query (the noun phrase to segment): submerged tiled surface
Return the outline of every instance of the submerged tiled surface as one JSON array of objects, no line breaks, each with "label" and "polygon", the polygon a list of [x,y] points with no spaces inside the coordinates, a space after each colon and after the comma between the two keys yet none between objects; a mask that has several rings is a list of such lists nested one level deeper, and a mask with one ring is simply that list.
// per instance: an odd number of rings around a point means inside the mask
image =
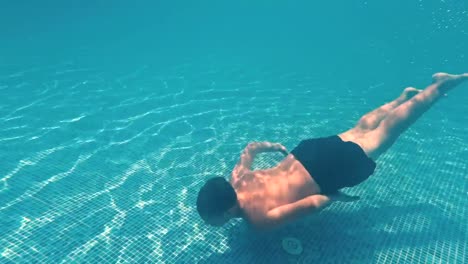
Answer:
[{"label": "submerged tiled surface", "polygon": [[[52,66],[23,69],[3,66],[0,88],[7,96],[0,99],[0,151],[2,159],[0,169],[0,262],[9,263],[144,263],[462,263],[466,258],[467,222],[467,172],[468,148],[467,117],[461,111],[464,101],[455,96],[437,105],[409,130],[390,151],[379,159],[375,175],[362,185],[345,191],[362,197],[360,201],[347,204],[336,204],[321,213],[269,233],[259,233],[249,229],[244,223],[234,221],[221,230],[205,226],[197,215],[194,205],[198,189],[208,177],[229,174],[244,146],[250,141],[265,140],[284,143],[291,150],[302,138],[335,134],[351,126],[365,112],[398,95],[400,88],[362,81],[363,89],[353,89],[346,81],[308,74],[276,72],[260,69],[246,73],[241,66],[228,68],[210,67],[195,69],[190,65],[182,65],[161,74],[149,66],[119,75],[66,63]],[[284,237],[293,237],[300,240],[304,249],[299,256],[288,255],[280,246]],[[281,157],[271,154],[260,156],[255,165],[258,169],[272,165]]]}]

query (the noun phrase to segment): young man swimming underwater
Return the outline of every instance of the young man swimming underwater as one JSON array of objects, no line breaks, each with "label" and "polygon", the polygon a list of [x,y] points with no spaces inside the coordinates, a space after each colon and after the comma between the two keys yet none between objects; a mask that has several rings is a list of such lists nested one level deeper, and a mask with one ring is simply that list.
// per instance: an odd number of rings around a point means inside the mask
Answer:
[{"label": "young man swimming underwater", "polygon": [[[241,155],[240,160],[233,170],[230,182],[222,177],[216,177],[208,180],[199,192],[196,205],[201,218],[209,225],[220,226],[234,218],[242,218],[255,227],[261,229],[268,229],[282,225],[300,217],[320,210],[336,201],[348,202],[359,199],[339,192],[341,188],[355,186],[363,182],[375,171],[377,158],[391,147],[400,135],[447,92],[464,81],[468,79],[468,73],[457,75],[438,73],[433,75],[433,83],[422,91],[411,87],[406,88],[398,98],[364,115],[352,129],[338,135],[327,137],[302,140],[299,145],[288,154],[286,148],[280,144],[265,142],[249,143]],[[280,151],[287,156],[275,167],[270,169],[251,171],[251,166],[256,154],[269,151]]]}]

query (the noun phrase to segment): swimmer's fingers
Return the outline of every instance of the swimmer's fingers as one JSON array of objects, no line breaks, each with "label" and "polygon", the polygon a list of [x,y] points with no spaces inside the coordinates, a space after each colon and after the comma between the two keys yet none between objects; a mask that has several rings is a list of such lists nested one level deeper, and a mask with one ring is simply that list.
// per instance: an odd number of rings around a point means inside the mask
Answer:
[{"label": "swimmer's fingers", "polygon": [[334,194],[333,193],[332,197],[335,201],[346,202],[353,202],[358,200],[361,198],[358,196],[354,196],[348,195],[344,193],[340,192],[338,192]]},{"label": "swimmer's fingers", "polygon": [[289,154],[286,148],[286,147],[279,143],[273,143],[274,148],[278,151],[282,153],[287,156]]},{"label": "swimmer's fingers", "polygon": [[286,156],[289,154],[286,148],[287,147],[285,147],[281,145],[280,149],[278,150],[281,152]]}]

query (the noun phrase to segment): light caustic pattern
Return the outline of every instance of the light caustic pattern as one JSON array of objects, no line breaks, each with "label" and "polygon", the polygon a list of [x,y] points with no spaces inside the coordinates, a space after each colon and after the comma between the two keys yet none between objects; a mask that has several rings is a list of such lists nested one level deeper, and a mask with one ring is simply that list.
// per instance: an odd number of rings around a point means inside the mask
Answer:
[{"label": "light caustic pattern", "polygon": [[[160,76],[144,67],[118,77],[108,78],[96,70],[76,67],[71,62],[49,67],[11,70],[15,67],[4,66],[4,75],[0,76],[2,93],[7,95],[2,98],[0,107],[2,127],[0,134],[2,161],[0,170],[1,258],[13,261],[61,261],[65,263],[72,261],[138,261],[142,258],[155,262],[166,261],[171,262],[190,247],[204,239],[205,230],[200,229],[198,221],[189,221],[188,216],[194,217],[193,204],[187,200],[201,179],[227,171],[227,162],[219,149],[225,148],[237,154],[247,136],[224,144],[230,136],[226,131],[236,130],[238,126],[247,126],[246,116],[254,110],[250,103],[260,94],[263,98],[261,105],[268,106],[275,98],[279,104],[280,94],[263,96],[264,91],[250,92],[258,83],[252,81],[242,86],[232,83],[220,88],[211,77],[217,73],[209,69],[192,77],[189,84],[183,74],[175,73],[169,76]],[[245,100],[238,101],[240,88],[245,88]],[[195,259],[205,257],[200,252],[189,257]],[[225,126],[225,131],[216,129]],[[217,252],[223,249],[212,247]],[[224,73],[234,75],[236,71]],[[174,68],[183,70],[184,66]]]},{"label": "light caustic pattern", "polygon": [[[375,89],[390,90],[383,84],[368,84],[368,89],[350,90],[345,83],[322,84],[328,76],[315,77],[293,73],[277,73],[259,69],[247,72],[240,67],[196,67],[186,64],[161,73],[148,66],[123,74],[105,72],[66,63],[46,67],[18,69],[12,66],[3,66],[0,78],[0,155],[0,262],[63,263],[83,262],[110,263],[144,262],[157,263],[264,263],[291,263],[327,260],[339,262],[345,259],[356,263],[405,261],[415,259],[414,263],[458,261],[465,258],[466,224],[466,164],[463,159],[468,156],[468,144],[463,127],[454,125],[445,115],[434,113],[431,118],[441,121],[439,128],[444,136],[419,135],[416,131],[434,131],[431,123],[424,123],[404,137],[401,143],[380,162],[385,169],[377,172],[376,177],[351,191],[364,197],[360,203],[336,205],[316,218],[308,219],[271,234],[255,234],[235,220],[224,229],[211,229],[201,222],[194,208],[197,190],[206,179],[213,176],[228,176],[242,149],[250,141],[266,140],[280,142],[291,148],[302,138],[330,134],[350,126],[369,108],[365,94]],[[304,252],[299,256],[290,256],[281,251],[281,239],[286,236],[294,236],[303,242]],[[271,166],[276,161],[259,156],[256,167]],[[452,149],[443,158],[435,147]],[[339,92],[326,87],[344,87]],[[428,142],[435,148],[423,150]],[[398,164],[419,164],[411,167]]]}]

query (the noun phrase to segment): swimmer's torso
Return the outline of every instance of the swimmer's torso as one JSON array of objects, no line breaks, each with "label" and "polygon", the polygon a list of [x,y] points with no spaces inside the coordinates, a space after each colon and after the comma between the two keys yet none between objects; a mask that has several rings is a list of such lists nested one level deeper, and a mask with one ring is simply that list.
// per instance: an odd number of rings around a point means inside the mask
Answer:
[{"label": "swimmer's torso", "polygon": [[320,193],[320,188],[300,162],[295,159],[293,155],[289,154],[279,165],[271,169],[251,171],[240,175],[239,180],[233,184],[237,194],[240,206],[243,211],[245,219],[252,224],[260,224],[268,211],[279,206],[295,202],[308,196]]}]

